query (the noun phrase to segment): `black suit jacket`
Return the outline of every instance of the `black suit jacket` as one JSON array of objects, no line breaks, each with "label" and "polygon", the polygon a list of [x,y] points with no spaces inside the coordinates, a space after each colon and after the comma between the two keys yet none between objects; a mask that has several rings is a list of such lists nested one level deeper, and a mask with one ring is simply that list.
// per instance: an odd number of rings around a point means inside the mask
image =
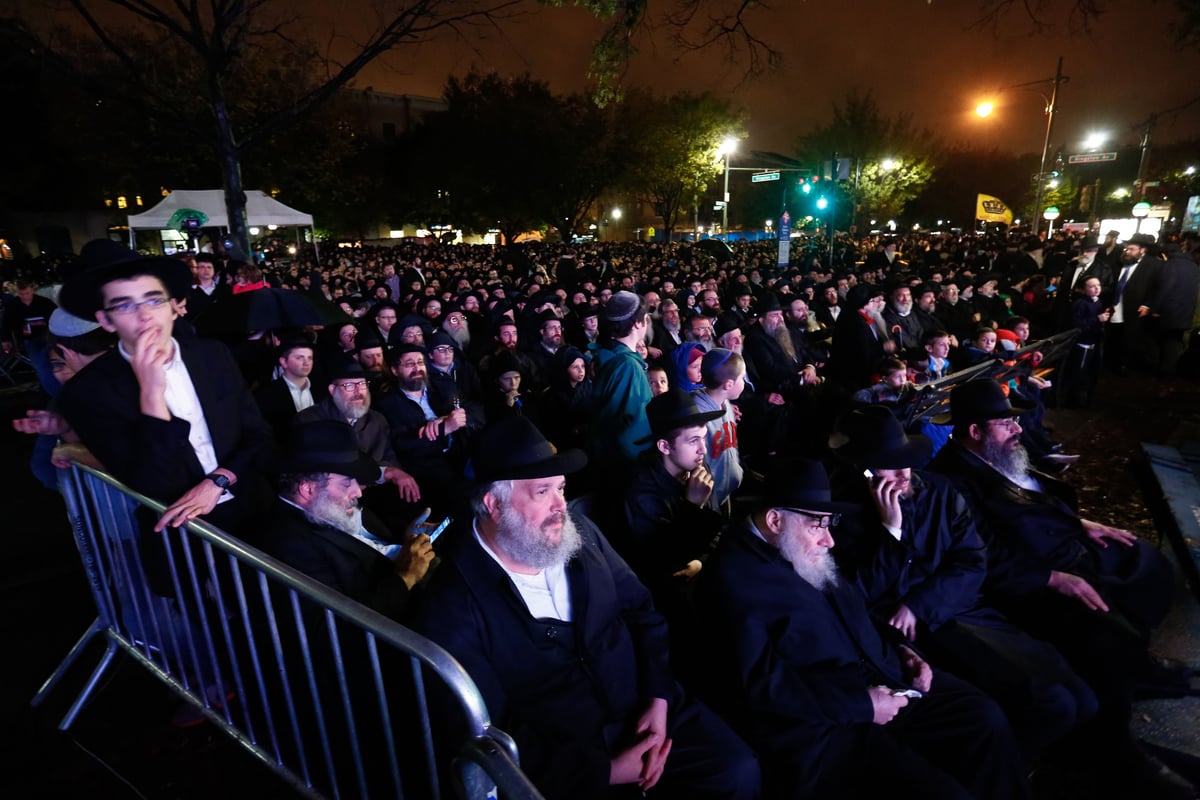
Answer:
[{"label": "black suit jacket", "polygon": [[[395,564],[378,551],[347,534],[326,525],[318,525],[308,520],[303,511],[277,498],[271,514],[271,522],[263,547],[265,551],[312,578],[389,617],[400,619],[408,601],[409,589],[395,571]],[[378,538],[389,541],[393,538],[381,522],[368,512],[364,511],[363,525],[369,533]]]},{"label": "black suit jacket", "polygon": [[[290,390],[282,376],[258,387],[253,394],[263,416],[271,428],[278,442],[284,442],[297,414]],[[326,387],[310,380],[310,390],[315,404],[320,403],[329,395]]]},{"label": "black suit jacket", "polygon": [[1144,301],[1153,314],[1159,315],[1158,324],[1161,330],[1174,331],[1191,328],[1197,304],[1197,296],[1200,291],[1200,266],[1188,255],[1176,254],[1159,266],[1156,285],[1152,294]]},{"label": "black suit jacket", "polygon": [[473,677],[495,722],[515,737],[520,749],[522,768],[548,797],[606,797],[611,757],[619,748],[617,741],[651,698],[677,698],[668,663],[667,626],[646,589],[588,519],[576,517],[583,545],[566,566],[572,613],[572,622],[533,618],[508,574],[475,540],[469,520],[445,534],[451,548],[422,598],[414,628],[447,649]]},{"label": "black suit jacket", "polygon": [[867,689],[874,684],[909,689],[897,649],[882,637],[869,615],[859,585],[844,579],[827,592],[818,591],[797,574],[776,548],[759,539],[744,523],[727,531],[696,580],[695,593],[696,606],[714,644],[713,662],[733,672],[722,685],[737,727],[747,733],[750,744],[769,759],[788,759],[798,773],[816,777],[827,754],[822,744],[833,728],[873,722],[873,707]]},{"label": "black suit jacket", "polygon": [[[107,470],[124,483],[153,498],[170,504],[204,479],[205,473],[188,439],[190,424],[181,419],[162,420],[144,415],[140,412],[139,385],[131,366],[115,348],[87,366],[65,385],[59,396],[60,411]],[[232,471],[239,479],[231,491],[237,496],[255,483],[252,479],[269,463],[272,436],[228,349],[216,341],[197,339],[178,342],[182,358],[194,385],[209,429],[219,466]]]}]

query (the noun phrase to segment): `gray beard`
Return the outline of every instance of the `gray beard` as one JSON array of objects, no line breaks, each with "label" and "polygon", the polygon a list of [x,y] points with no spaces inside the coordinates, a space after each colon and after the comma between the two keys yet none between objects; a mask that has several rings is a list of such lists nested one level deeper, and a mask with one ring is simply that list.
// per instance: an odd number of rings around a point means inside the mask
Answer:
[{"label": "gray beard", "polygon": [[902,316],[907,316],[912,313],[913,303],[911,302],[901,304],[895,301],[892,305],[893,310],[898,314]]},{"label": "gray beard", "polygon": [[532,527],[506,502],[501,507],[495,535],[495,545],[517,564],[540,570],[564,564],[579,551],[582,545],[581,537],[570,515],[564,512],[560,540],[557,546],[548,542],[541,528]]},{"label": "gray beard", "polygon": [[792,566],[795,573],[818,591],[824,592],[837,586],[838,578],[836,566],[829,550],[824,551],[819,561],[814,563],[807,560],[801,535],[784,534],[780,538],[779,545],[780,553]]},{"label": "gray beard", "polygon": [[991,440],[984,440],[981,445],[982,456],[991,466],[1011,481],[1018,483],[1025,481],[1029,471],[1029,454],[1020,443],[1010,450]]},{"label": "gray beard", "polygon": [[305,516],[311,522],[318,525],[327,525],[347,534],[356,535],[362,530],[362,510],[356,506],[352,514],[346,514],[343,508],[337,503],[331,499],[325,489],[320,489],[309,508],[305,510]]},{"label": "gray beard", "polygon": [[459,349],[464,351],[470,345],[470,330],[464,325],[459,327],[451,329],[444,329],[447,334],[452,338]]},{"label": "gray beard", "polygon": [[355,421],[362,418],[369,410],[370,402],[368,395],[367,401],[362,407],[350,407],[339,395],[334,395],[333,400],[335,405],[344,418]]}]

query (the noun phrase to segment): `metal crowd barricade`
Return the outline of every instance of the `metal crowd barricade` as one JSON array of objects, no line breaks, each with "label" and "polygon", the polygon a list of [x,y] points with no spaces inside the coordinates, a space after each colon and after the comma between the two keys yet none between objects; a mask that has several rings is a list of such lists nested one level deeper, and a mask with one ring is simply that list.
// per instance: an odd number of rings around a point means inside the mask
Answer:
[{"label": "metal crowd barricade", "polygon": [[[58,727],[69,729],[120,651],[134,659],[303,795],[311,798],[373,797],[538,799],[542,797],[519,769],[513,739],[490,724],[483,698],[464,670],[443,648],[208,524],[193,522],[140,542],[143,532],[164,506],[134,492],[102,472],[76,465],[60,472],[60,484],[99,615],[34,697],[32,705],[40,705],[94,638],[105,637],[106,651]],[[439,702],[430,704],[426,686]]]}]

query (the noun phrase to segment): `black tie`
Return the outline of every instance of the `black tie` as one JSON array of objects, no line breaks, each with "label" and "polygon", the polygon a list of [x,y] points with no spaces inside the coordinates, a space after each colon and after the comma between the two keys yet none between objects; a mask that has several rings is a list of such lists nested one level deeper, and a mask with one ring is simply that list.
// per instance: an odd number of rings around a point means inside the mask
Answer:
[{"label": "black tie", "polygon": [[1131,271],[1135,265],[1126,265],[1123,269],[1118,281],[1114,298],[1113,305],[1115,306],[1120,303],[1124,289],[1129,279]]}]

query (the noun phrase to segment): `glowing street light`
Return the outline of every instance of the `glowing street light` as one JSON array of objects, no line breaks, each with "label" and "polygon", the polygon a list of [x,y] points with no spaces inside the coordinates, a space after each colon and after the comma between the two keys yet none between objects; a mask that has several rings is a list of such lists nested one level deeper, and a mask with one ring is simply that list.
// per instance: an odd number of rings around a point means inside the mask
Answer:
[{"label": "glowing street light", "polygon": [[731,136],[726,136],[717,151],[717,156],[724,156],[724,201],[722,207],[722,233],[724,240],[728,242],[728,207],[730,199],[729,186],[730,156],[737,146],[737,140]]},{"label": "glowing street light", "polygon": [[892,158],[886,158],[881,161],[880,166],[884,171],[891,171],[899,166],[899,162]]},{"label": "glowing street light", "polygon": [[611,212],[612,219],[617,220],[621,218],[622,214],[622,210],[619,208],[614,208]]},{"label": "glowing street light", "polygon": [[1103,146],[1108,137],[1106,133],[1100,132],[1092,132],[1085,140],[1083,144],[1084,148],[1090,151],[1097,150]]},{"label": "glowing street light", "polygon": [[1147,202],[1143,201],[1135,204],[1131,209],[1131,213],[1136,219],[1136,224],[1135,233],[1139,233],[1143,219],[1148,216],[1151,210],[1151,205]]},{"label": "glowing street light", "polygon": [[[1047,163],[1055,116],[1057,109],[1057,96],[1060,86],[1070,78],[1062,74],[1063,58],[1059,57],[1055,77],[1027,82],[1004,87],[1000,90],[1023,89],[1040,94],[1045,102],[1046,128],[1039,171],[1038,172],[1034,208],[1040,207],[1046,186]],[[981,117],[987,117],[994,109],[994,104],[990,102],[982,102],[976,108],[976,114]],[[1048,97],[1035,87],[1052,83],[1052,88]],[[1038,234],[1039,217],[1035,214],[1032,221],[1033,235]]]}]

